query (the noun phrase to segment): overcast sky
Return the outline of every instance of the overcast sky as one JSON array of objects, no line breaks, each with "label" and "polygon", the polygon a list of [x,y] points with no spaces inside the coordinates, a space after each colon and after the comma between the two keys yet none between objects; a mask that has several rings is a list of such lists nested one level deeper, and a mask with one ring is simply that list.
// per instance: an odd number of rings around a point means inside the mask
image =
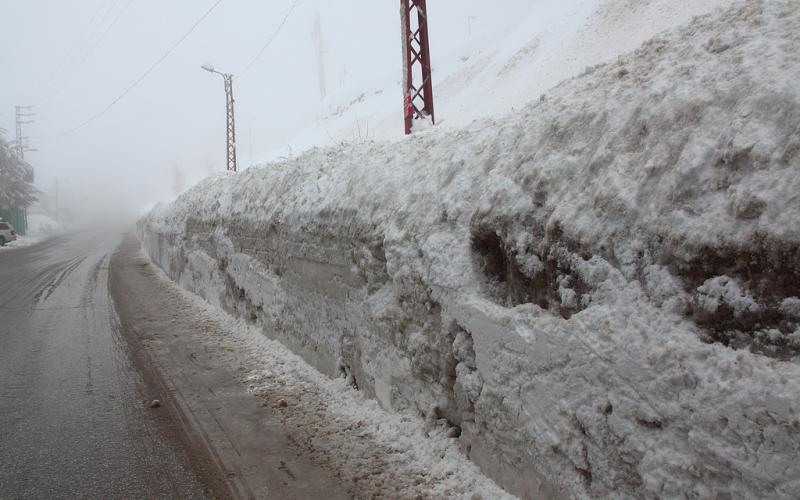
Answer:
[{"label": "overcast sky", "polygon": [[[6,128],[8,140],[14,136],[14,105],[36,104],[36,123],[26,128],[37,151],[26,155],[37,171],[37,186],[51,192],[58,177],[63,192],[87,194],[136,210],[172,194],[174,167],[179,167],[190,181],[225,167],[224,95],[222,78],[199,69],[207,61],[222,71],[239,75],[279,26],[294,0],[223,0],[164,62],[105,114],[78,130],[64,134],[102,111],[182,37],[217,0],[0,0],[0,56],[4,75],[0,79],[0,127]],[[239,160],[246,167],[252,157],[288,142],[292,134],[318,114],[320,104],[316,50],[311,36],[315,18],[319,15],[326,47],[328,86],[333,87],[343,81],[368,73],[396,70],[400,79],[399,1],[393,0],[300,0],[278,36],[248,72],[235,82]],[[480,12],[478,0],[432,0],[429,7],[440,45],[466,35],[468,16],[502,16],[502,4],[525,4],[525,0],[502,0],[493,14]]]}]

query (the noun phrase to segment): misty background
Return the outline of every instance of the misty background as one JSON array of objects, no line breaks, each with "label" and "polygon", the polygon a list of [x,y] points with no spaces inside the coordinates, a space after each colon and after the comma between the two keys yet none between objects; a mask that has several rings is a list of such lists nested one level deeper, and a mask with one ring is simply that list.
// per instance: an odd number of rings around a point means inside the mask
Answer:
[{"label": "misty background", "polygon": [[[165,60],[108,111],[75,131],[76,127],[102,112],[175,44],[217,0],[87,0],[66,2],[58,0],[1,1],[0,40],[3,74],[0,80],[0,124],[9,140],[14,140],[14,105],[35,105],[35,123],[25,127],[34,151],[25,155],[36,171],[36,187],[52,195],[58,182],[61,203],[83,206],[84,211],[140,212],[160,199],[167,199],[203,177],[225,169],[225,109],[222,77],[200,70],[203,63],[211,63],[220,71],[234,74],[238,157],[241,170],[254,163],[302,152],[289,146],[293,138],[345,92],[379,75],[396,75],[396,85],[386,91],[397,104],[396,136],[402,136],[400,3],[393,0],[299,0],[274,40],[246,73],[238,76],[276,32],[295,1],[223,0]],[[433,0],[429,3],[434,81],[437,63],[451,48],[467,38],[495,32],[514,21],[513,13],[536,1],[512,0],[495,1],[490,12],[477,0]],[[322,99],[319,78],[319,47],[314,28],[318,18],[323,46],[327,100]],[[328,143],[351,138],[339,131],[331,131]],[[300,148],[315,145],[307,140]]]}]

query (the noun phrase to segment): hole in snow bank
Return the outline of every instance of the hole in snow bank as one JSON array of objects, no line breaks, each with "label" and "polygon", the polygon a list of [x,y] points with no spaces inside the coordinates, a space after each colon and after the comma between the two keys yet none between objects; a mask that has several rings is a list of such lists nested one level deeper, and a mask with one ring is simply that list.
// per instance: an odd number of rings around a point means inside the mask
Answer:
[{"label": "hole in snow bank", "polygon": [[340,358],[337,362],[337,367],[339,374],[340,378],[344,378],[347,384],[351,386],[354,390],[359,390],[358,384],[351,368]]},{"label": "hole in snow bank", "polygon": [[745,248],[706,248],[697,257],[674,271],[685,279],[687,291],[691,294],[690,313],[696,324],[706,332],[708,340],[738,349],[748,348],[755,352],[780,359],[789,359],[800,355],[800,245],[757,238]]},{"label": "hole in snow bank", "polygon": [[588,287],[577,271],[573,269],[573,259],[581,259],[577,255],[569,251],[565,243],[558,241],[557,236],[538,253],[526,248],[522,254],[512,245],[508,244],[500,232],[489,226],[480,225],[472,229],[471,246],[477,269],[485,276],[485,288],[496,302],[509,307],[527,303],[534,303],[547,310],[566,318],[585,308],[588,299],[587,295]]},{"label": "hole in snow bank", "polygon": [[547,301],[541,297],[537,297],[537,288],[534,280],[524,274],[520,269],[511,251],[507,249],[503,239],[492,227],[480,227],[473,230],[471,243],[473,254],[476,258],[477,267],[487,279],[488,288],[495,300],[507,306],[514,306],[525,303],[534,302],[547,309]]},{"label": "hole in snow bank", "polygon": [[656,419],[637,418],[637,423],[642,426],[651,429],[662,429],[663,424],[660,420]]}]

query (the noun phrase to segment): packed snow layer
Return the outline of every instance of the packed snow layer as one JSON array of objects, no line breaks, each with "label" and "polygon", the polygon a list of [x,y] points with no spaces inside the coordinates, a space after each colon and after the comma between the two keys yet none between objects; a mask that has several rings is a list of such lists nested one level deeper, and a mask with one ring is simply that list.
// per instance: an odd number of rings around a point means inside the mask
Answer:
[{"label": "packed snow layer", "polygon": [[209,179],[168,205],[157,207],[139,223],[140,236],[151,259],[184,287],[256,325],[331,376],[341,375],[389,410],[415,413],[453,428],[465,453],[507,489],[524,497],[793,497],[800,488],[800,201],[800,1],[753,1],[693,21],[688,27],[654,39],[614,63],[595,67],[551,90],[521,111],[460,130],[431,130],[397,143],[366,143],[312,151],[294,160]]}]

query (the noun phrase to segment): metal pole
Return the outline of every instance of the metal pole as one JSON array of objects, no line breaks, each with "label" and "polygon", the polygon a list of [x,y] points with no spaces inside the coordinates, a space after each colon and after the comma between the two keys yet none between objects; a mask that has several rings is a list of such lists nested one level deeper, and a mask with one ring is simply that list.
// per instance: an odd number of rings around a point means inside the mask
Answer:
[{"label": "metal pole", "polygon": [[57,221],[59,225],[59,230],[61,227],[61,217],[59,191],[59,180],[57,176],[56,179],[56,187],[55,191],[56,205],[56,215]]},{"label": "metal pole", "polygon": [[417,9],[419,32],[419,40],[421,48],[422,82],[424,97],[424,111],[430,118],[432,123],[435,123],[432,83],[432,71],[430,59],[430,54],[427,13],[426,0],[414,0],[417,5]]},{"label": "metal pole", "polygon": [[253,151],[252,130],[252,124],[254,120],[255,119],[251,117],[249,121],[248,133],[249,139],[250,164],[252,165],[253,163]]},{"label": "metal pole", "polygon": [[321,19],[318,14],[315,19],[312,35],[313,41],[317,45],[318,59],[318,71],[320,92],[321,100],[324,100],[327,94],[326,89],[325,60],[326,51],[321,26]]},{"label": "metal pole", "polygon": [[[426,0],[401,0],[401,16],[403,39],[403,76],[405,133],[410,134],[413,129],[413,120],[430,118],[431,123],[435,123],[434,105],[432,85],[427,12]],[[420,80],[415,80],[415,75],[418,71]]]},{"label": "metal pole", "polygon": [[234,105],[233,86],[232,80],[233,76],[230,74],[223,74],[225,84],[227,124],[226,130],[227,144],[227,170],[237,172],[236,146],[235,127]]},{"label": "metal pole", "polygon": [[15,146],[17,155],[20,159],[24,159],[23,135],[22,118],[22,106],[15,106],[16,117],[16,135]]},{"label": "metal pole", "polygon": [[[19,159],[24,161],[26,151],[36,151],[36,149],[30,147],[29,137],[24,135],[23,126],[34,123],[33,118],[36,114],[30,111],[35,107],[31,105],[26,106],[18,105],[15,107],[16,129],[16,135],[15,146],[16,154]],[[28,224],[28,220],[27,207],[21,207],[22,227],[16,228],[23,234],[27,234]],[[26,180],[32,183],[34,180],[34,173],[31,167],[26,175]]]},{"label": "metal pole", "polygon": [[36,149],[31,148],[29,142],[29,137],[24,135],[24,125],[33,124],[35,113],[30,111],[35,107],[30,105],[26,106],[18,105],[15,107],[16,129],[16,134],[15,147],[17,155],[19,158],[24,160],[25,154],[28,151],[36,151]]}]

